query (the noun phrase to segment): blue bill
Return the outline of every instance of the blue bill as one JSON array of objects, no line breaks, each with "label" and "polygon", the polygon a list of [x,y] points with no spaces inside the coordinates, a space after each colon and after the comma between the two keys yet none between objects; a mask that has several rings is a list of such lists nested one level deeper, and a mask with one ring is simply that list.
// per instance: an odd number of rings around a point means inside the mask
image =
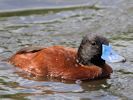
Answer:
[{"label": "blue bill", "polygon": [[104,45],[103,43],[102,48],[102,54],[101,58],[106,61],[111,62],[118,62],[125,61],[125,58],[121,56],[114,51],[110,45]]}]

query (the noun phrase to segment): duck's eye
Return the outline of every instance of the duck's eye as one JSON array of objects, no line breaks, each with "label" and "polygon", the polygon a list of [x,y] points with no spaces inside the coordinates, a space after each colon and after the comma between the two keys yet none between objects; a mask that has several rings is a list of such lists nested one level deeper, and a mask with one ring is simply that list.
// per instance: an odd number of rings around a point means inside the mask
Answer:
[{"label": "duck's eye", "polygon": [[96,42],[93,41],[91,44],[94,46],[95,44],[96,46]]}]

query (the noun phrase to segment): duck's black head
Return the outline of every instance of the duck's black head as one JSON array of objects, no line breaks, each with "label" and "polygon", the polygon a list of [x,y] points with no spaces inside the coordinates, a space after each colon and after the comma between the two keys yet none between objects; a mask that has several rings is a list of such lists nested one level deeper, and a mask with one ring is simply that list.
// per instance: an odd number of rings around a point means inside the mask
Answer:
[{"label": "duck's black head", "polygon": [[77,59],[80,64],[87,65],[93,64],[99,66],[103,65],[105,62],[106,61],[101,58],[102,52],[102,44],[107,45],[109,45],[109,41],[104,37],[100,36],[101,35],[95,34],[90,33],[84,36],[82,41],[80,45],[78,50]]}]

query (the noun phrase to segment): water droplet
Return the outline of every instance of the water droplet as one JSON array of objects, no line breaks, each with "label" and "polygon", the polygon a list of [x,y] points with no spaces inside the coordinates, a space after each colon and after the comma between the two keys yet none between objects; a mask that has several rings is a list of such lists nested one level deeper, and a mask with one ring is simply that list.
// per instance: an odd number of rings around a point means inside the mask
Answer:
[{"label": "water droplet", "polygon": [[61,78],[64,79],[63,75]]},{"label": "water droplet", "polygon": [[78,67],[77,63],[76,65],[75,63],[75,67]]},{"label": "water droplet", "polygon": [[69,58],[65,59],[68,61],[71,59]]},{"label": "water droplet", "polygon": [[75,83],[77,84],[81,84],[83,82],[80,80],[76,80]]},{"label": "water droplet", "polygon": [[108,87],[107,86],[103,84],[101,86],[104,88]]}]

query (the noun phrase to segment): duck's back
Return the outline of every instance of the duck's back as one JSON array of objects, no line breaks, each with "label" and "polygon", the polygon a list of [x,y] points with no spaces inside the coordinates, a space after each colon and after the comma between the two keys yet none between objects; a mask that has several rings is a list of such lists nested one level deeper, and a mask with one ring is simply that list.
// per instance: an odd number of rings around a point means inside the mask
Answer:
[{"label": "duck's back", "polygon": [[10,62],[17,67],[19,67],[26,71],[27,71],[36,75],[43,76],[48,73],[50,73],[50,71],[57,72],[57,70],[60,72],[59,70],[65,70],[65,68],[71,67],[75,65],[76,67],[76,53],[77,53],[76,49],[72,48],[65,47],[61,46],[52,46],[52,47],[36,49],[32,48],[33,49],[29,48],[25,48],[19,51],[14,55],[10,58]]}]

